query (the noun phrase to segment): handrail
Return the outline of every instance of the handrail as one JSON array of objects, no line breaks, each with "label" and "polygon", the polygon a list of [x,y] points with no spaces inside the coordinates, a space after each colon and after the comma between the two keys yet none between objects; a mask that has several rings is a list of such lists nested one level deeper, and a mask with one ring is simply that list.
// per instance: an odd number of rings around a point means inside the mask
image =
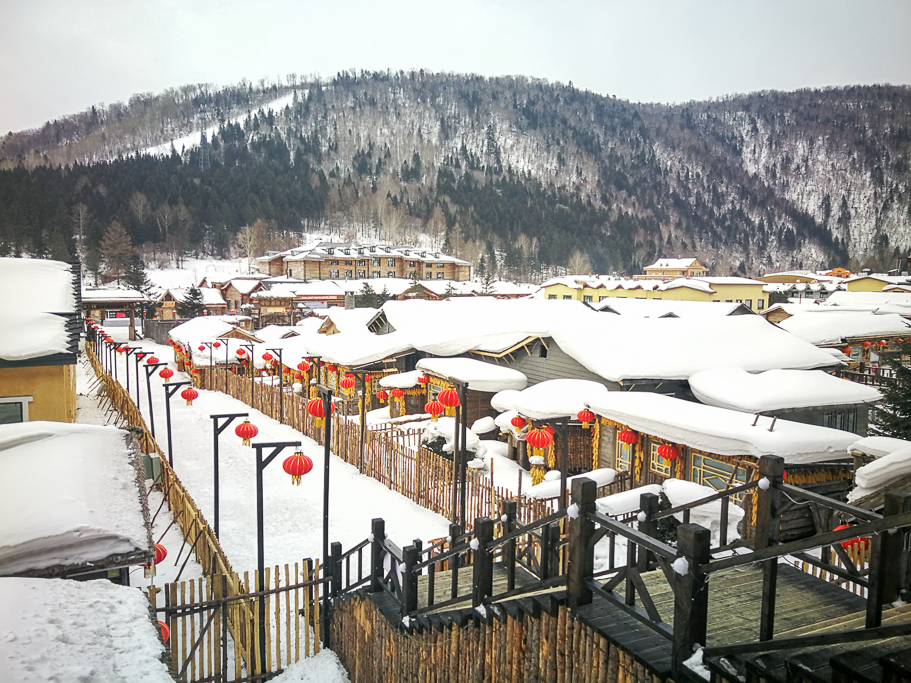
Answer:
[{"label": "handrail", "polygon": [[377,540],[382,549],[400,562],[403,562],[403,550],[388,538],[378,539]]},{"label": "handrail", "polygon": [[628,527],[624,524],[600,512],[586,513],[587,518],[630,540],[652,552],[668,559],[675,559],[678,554],[676,549],[635,529]]},{"label": "handrail", "polygon": [[878,520],[884,518],[880,514],[845,503],[836,500],[807,490],[784,483],[779,486],[783,493],[816,503],[837,511],[846,513],[858,518],[870,521]]},{"label": "handrail", "polygon": [[768,547],[748,553],[715,560],[699,567],[699,571],[707,574],[760,561],[779,557],[814,548],[833,544],[865,535],[870,535],[893,529],[903,528],[911,525],[911,512],[906,512],[839,530],[828,532],[800,540]]},{"label": "handrail", "polygon": [[567,516],[566,508],[551,514],[527,525],[518,527],[510,532],[494,539],[486,547],[492,549],[504,544],[513,539],[557,521]]},{"label": "handrail", "polygon": [[655,521],[689,509],[693,508],[747,491],[758,486],[758,481],[755,480],[733,488],[722,490],[698,500],[684,504],[662,511],[658,514],[652,515],[650,519]]},{"label": "handrail", "polygon": [[343,560],[369,545],[371,540],[365,539],[348,550],[344,552],[339,556],[339,560]]},{"label": "handrail", "polygon": [[413,564],[413,569],[416,570],[422,569],[430,565],[445,561],[453,557],[470,548],[470,543],[463,543],[456,546],[452,546],[449,550],[444,553],[431,557],[419,563]]}]

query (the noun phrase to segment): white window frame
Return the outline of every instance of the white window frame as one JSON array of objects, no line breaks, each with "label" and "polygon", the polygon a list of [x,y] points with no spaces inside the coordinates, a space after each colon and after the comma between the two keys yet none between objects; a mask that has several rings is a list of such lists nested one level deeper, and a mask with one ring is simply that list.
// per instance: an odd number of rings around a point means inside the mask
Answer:
[{"label": "white window frame", "polygon": [[19,403],[21,406],[22,422],[29,422],[28,404],[34,400],[32,395],[24,395],[22,396],[16,396],[0,397],[0,403]]}]

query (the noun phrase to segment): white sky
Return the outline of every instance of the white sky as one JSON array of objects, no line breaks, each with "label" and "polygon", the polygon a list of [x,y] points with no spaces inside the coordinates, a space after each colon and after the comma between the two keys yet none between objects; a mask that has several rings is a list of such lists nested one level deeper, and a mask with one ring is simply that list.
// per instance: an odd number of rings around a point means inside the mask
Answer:
[{"label": "white sky", "polygon": [[907,0],[631,0],[424,0],[321,0],[0,0],[0,131],[21,130],[102,102],[124,101],[136,92],[154,92],[193,81],[222,84],[312,72],[327,78],[344,69],[419,69],[499,75],[516,74],[545,78],[636,101],[676,102],[765,89],[791,89],[832,85],[911,82],[911,3]]}]

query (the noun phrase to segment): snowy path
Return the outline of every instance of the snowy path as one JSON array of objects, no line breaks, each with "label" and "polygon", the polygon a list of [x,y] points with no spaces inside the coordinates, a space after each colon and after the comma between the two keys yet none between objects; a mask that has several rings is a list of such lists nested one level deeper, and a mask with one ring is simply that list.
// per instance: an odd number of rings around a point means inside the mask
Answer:
[{"label": "snowy path", "polygon": [[[323,449],[311,439],[220,392],[202,391],[191,407],[185,405],[178,392],[171,401],[174,469],[211,524],[213,519],[212,430],[211,414],[249,412],[251,421],[260,429],[254,442],[301,441],[304,452],[315,464],[300,486],[293,486],[280,464],[292,451],[287,449],[264,471],[264,510],[266,565],[283,564],[322,554],[322,487]],[[332,455],[330,486],[330,541],[340,541],[345,550],[368,536],[372,517],[384,517],[388,536],[398,544],[406,544],[417,537],[426,540],[443,536],[448,532],[448,520],[391,491],[371,478],[359,474],[356,469]],[[222,546],[237,572],[256,568],[256,468],[253,448],[242,446],[231,425],[220,437],[220,533]],[[151,379],[157,442],[167,453],[163,381],[156,375]],[[133,343],[151,351],[175,370],[172,348],[144,340]],[[140,407],[148,423],[148,404],[143,371],[139,370],[142,387]],[[107,332],[116,340],[126,341],[127,328],[107,328]],[[125,385],[126,357],[116,354],[119,365],[118,378]],[[130,359],[131,393],[135,397],[135,362]],[[189,379],[184,373],[175,373],[174,381]]]}]

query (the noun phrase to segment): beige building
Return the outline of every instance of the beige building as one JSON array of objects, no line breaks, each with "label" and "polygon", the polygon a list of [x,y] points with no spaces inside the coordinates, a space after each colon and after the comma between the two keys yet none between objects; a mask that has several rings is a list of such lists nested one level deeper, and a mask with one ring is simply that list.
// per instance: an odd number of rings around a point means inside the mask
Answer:
[{"label": "beige building", "polygon": [[651,265],[644,268],[645,273],[643,277],[646,279],[657,279],[666,280],[675,278],[694,277],[700,278],[705,277],[708,273],[707,269],[701,264],[697,258],[677,258],[675,259],[660,259]]}]

